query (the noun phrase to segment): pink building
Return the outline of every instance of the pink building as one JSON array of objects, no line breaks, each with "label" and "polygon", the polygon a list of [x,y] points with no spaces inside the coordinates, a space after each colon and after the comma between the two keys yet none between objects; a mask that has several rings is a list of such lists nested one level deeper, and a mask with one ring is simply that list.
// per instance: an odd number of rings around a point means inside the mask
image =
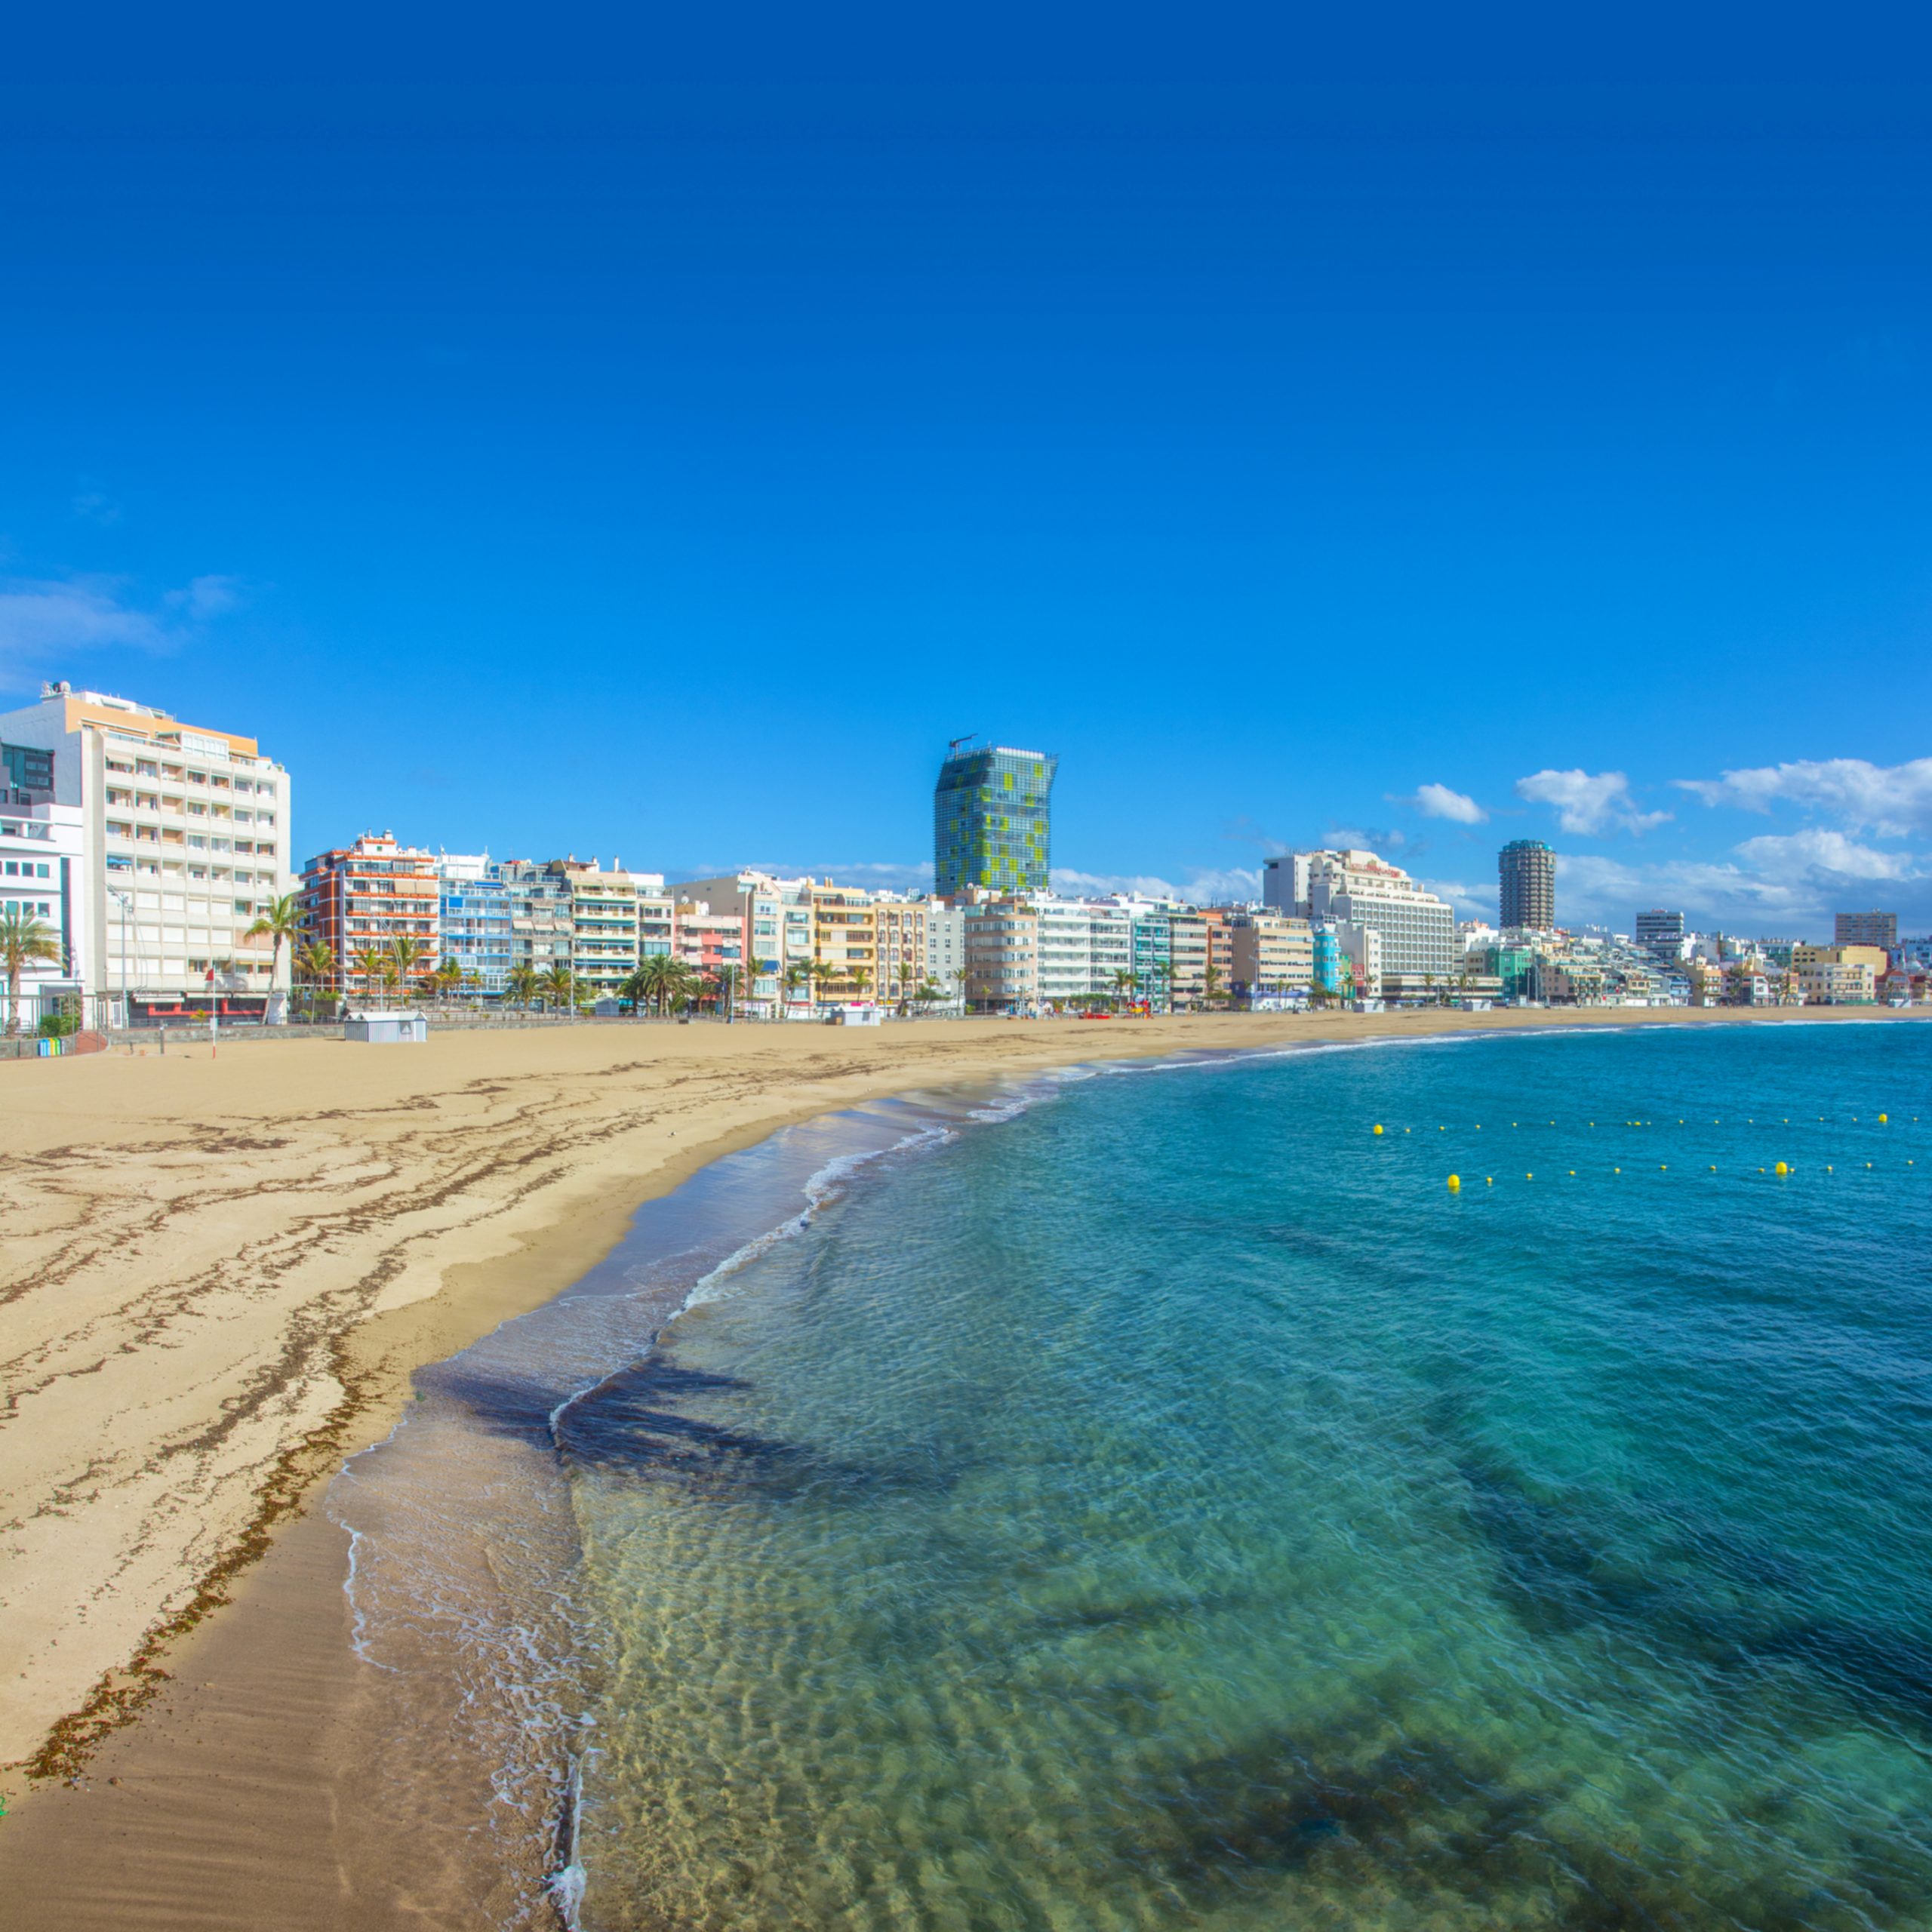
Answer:
[{"label": "pink building", "polygon": [[713,912],[706,900],[678,901],[674,913],[673,955],[694,971],[722,977],[728,973],[737,982],[739,995],[743,995],[744,919],[737,912]]}]

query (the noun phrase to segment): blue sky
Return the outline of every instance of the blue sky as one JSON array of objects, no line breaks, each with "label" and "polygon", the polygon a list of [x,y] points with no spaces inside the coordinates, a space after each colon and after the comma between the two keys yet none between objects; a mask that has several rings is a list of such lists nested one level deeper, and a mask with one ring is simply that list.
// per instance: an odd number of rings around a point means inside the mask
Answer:
[{"label": "blue sky", "polygon": [[66,675],[258,736],[294,770],[303,851],[377,826],[423,844],[542,857],[570,850],[685,875],[749,862],[909,881],[930,863],[930,784],[946,740],[974,731],[1060,752],[1054,860],[1076,880],[1239,891],[1267,851],[1342,838],[1374,844],[1476,909],[1493,906],[1496,846],[1537,835],[1561,853],[1561,910],[1620,924],[1652,902],[1751,932],[1817,931],[1835,906],[1896,905],[1916,931],[1932,920],[1932,107],[1921,41],[1882,16],[1558,23],[1527,11],[1374,16],[1372,39],[1285,15],[734,14],[712,38],[650,15],[531,17],[484,9],[284,26],[247,15],[90,17],[85,50],[26,39],[10,65],[63,80],[1,89],[0,703]]}]

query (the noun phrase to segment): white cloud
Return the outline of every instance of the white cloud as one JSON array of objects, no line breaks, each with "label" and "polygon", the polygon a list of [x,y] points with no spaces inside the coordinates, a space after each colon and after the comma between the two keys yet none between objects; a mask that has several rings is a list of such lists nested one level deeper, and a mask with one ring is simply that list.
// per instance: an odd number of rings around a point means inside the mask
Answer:
[{"label": "white cloud", "polygon": [[1810,831],[1786,838],[1766,837],[1745,841],[1730,859],[1631,865],[1603,856],[1559,853],[1557,856],[1558,918],[1565,925],[1595,923],[1629,933],[1636,911],[1654,905],[1683,909],[1694,929],[1740,931],[1753,936],[1828,937],[1835,912],[1845,909],[1851,894],[1869,904],[1872,884],[1881,881],[1888,887],[1885,903],[1896,905],[1908,926],[1932,922],[1932,896],[1926,890],[1928,875],[1909,855],[1878,852],[1831,832]]},{"label": "white cloud", "polygon": [[1259,870],[1244,868],[1204,869],[1193,872],[1183,883],[1151,875],[1106,875],[1055,867],[1050,875],[1053,890],[1066,896],[1101,897],[1116,894],[1134,894],[1148,897],[1176,899],[1197,904],[1216,904],[1257,901],[1262,896]]},{"label": "white cloud", "polygon": [[1932,758],[1921,758],[1886,768],[1858,758],[1791,761],[1770,767],[1726,771],[1718,780],[1675,780],[1678,788],[1692,793],[1709,806],[1727,804],[1766,814],[1774,803],[1784,802],[1829,814],[1852,829],[1868,830],[1882,836],[1900,837],[1932,829]]},{"label": "white cloud", "polygon": [[1775,868],[1786,875],[1831,880],[1906,880],[1918,876],[1911,854],[1884,851],[1857,843],[1839,832],[1814,828],[1785,836],[1762,835],[1743,842],[1735,850],[1751,866],[1761,870]]},{"label": "white cloud", "polygon": [[234,608],[239,601],[239,580],[230,577],[210,574],[193,578],[184,589],[168,592],[162,601],[169,608],[182,611],[192,620],[204,620]]},{"label": "white cloud", "polygon": [[238,597],[235,579],[206,575],[163,595],[160,612],[143,608],[124,598],[112,582],[99,579],[18,580],[0,585],[0,682],[17,682],[30,673],[54,667],[69,654],[121,648],[161,652],[190,641],[195,626],[233,607]]},{"label": "white cloud", "polygon": [[1638,811],[1624,773],[1611,771],[1592,775],[1580,769],[1563,771],[1546,769],[1516,781],[1515,790],[1524,800],[1554,807],[1563,831],[1583,835],[1598,835],[1620,828],[1638,833],[1669,820],[1672,814],[1665,811],[1644,813]]},{"label": "white cloud", "polygon": [[1387,795],[1389,801],[1411,807],[1426,816],[1469,826],[1486,822],[1489,814],[1472,798],[1443,785],[1432,782],[1422,784],[1414,794],[1404,797]]}]

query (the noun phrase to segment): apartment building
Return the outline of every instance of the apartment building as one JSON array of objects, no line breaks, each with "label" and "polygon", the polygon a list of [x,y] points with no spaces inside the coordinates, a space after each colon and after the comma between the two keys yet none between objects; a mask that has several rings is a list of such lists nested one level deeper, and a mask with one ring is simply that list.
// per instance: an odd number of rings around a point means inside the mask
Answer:
[{"label": "apartment building", "polygon": [[[712,915],[734,916],[739,921],[744,983],[739,990],[748,1013],[764,1017],[777,1010],[783,968],[787,884],[769,874],[747,870],[731,875],[680,882],[671,889],[677,902],[704,904]],[[809,907],[807,904],[804,924],[809,936]],[[795,904],[795,888],[804,881],[792,881]],[[804,956],[809,957],[808,936]]]},{"label": "apartment building", "polygon": [[463,974],[465,989],[491,998],[502,995],[507,989],[509,971],[514,964],[512,899],[500,866],[493,865],[487,854],[460,854],[438,852],[435,863],[439,881],[438,961],[452,961]]},{"label": "apartment building", "polygon": [[[297,907],[303,938],[328,948],[331,969],[319,983],[327,990],[373,1000],[419,992],[438,962],[439,919],[442,885],[435,856],[423,848],[404,846],[388,832],[366,832],[348,847],[331,849],[309,858],[303,869]],[[397,941],[405,941],[406,966],[398,966],[395,955]]]},{"label": "apartment building", "polygon": [[570,894],[571,969],[578,986],[592,998],[616,996],[618,988],[636,971],[638,963],[638,881],[625,870],[601,869],[595,859],[586,863],[571,859],[551,862],[546,869],[564,881]]},{"label": "apartment building", "polygon": [[964,908],[937,900],[928,901],[925,926],[928,979],[938,988],[940,1001],[964,1009],[965,976],[965,926]]},{"label": "apartment building", "polygon": [[991,1014],[1026,1014],[1037,1011],[1041,1004],[1039,971],[1039,915],[1032,901],[1016,898],[988,898],[963,906],[965,1002],[968,1011]]},{"label": "apartment building", "polygon": [[1278,1010],[1305,1004],[1313,985],[1313,934],[1309,922],[1284,914],[1263,910],[1241,909],[1230,913],[1226,928],[1229,950],[1226,983],[1234,1004],[1254,1011]]},{"label": "apartment building", "polygon": [[1031,901],[1038,917],[1038,994],[1042,1004],[1062,1010],[1115,999],[1131,988],[1134,969],[1134,915],[1129,906],[1119,901],[1068,900],[1041,895]]},{"label": "apartment building", "polygon": [[[78,893],[84,872],[82,811],[52,802],[51,754],[35,752],[23,760],[14,755],[18,748],[3,745],[8,782],[0,788],[0,909],[14,912],[44,928],[58,950],[54,958],[24,962],[20,974],[18,1000],[11,1010],[0,1013],[0,1023],[32,1032],[43,1017],[70,1013],[85,1018],[85,996],[89,984]],[[23,784],[12,782],[16,774],[46,782]]]},{"label": "apartment building", "polygon": [[1874,909],[1860,912],[1841,912],[1835,915],[1835,943],[1840,946],[1875,946],[1887,951],[1898,943],[1897,913]]},{"label": "apartment building", "polygon": [[741,995],[745,968],[743,921],[735,910],[714,912],[707,901],[675,900],[674,956],[693,972],[731,988],[735,997]]},{"label": "apartment building", "polygon": [[1171,976],[1168,983],[1172,1008],[1178,1012],[1200,1006],[1205,1003],[1208,984],[1207,971],[1209,955],[1209,924],[1206,915],[1192,909],[1172,910],[1167,915]]},{"label": "apartment building", "polygon": [[930,954],[928,934],[930,903],[924,899],[881,894],[875,900],[875,925],[878,950],[878,982],[881,997],[897,1004],[912,1001],[930,975]]},{"label": "apartment building", "polygon": [[46,823],[52,844],[59,823],[78,827],[78,849],[68,851],[72,972],[94,1017],[145,1025],[214,1011],[257,1019],[281,1013],[289,981],[290,955],[248,931],[273,900],[289,892],[290,776],[249,737],[186,724],[156,707],[61,683],[44,685],[40,702],[0,715],[8,792],[63,808],[75,818],[19,808],[18,824]]},{"label": "apartment building", "polygon": [[1877,980],[1886,973],[1890,962],[1887,948],[1875,945],[1850,944],[1826,946],[1796,944],[1792,948],[1789,971],[1790,983],[1807,1004],[1862,1004],[1875,1001]]},{"label": "apartment building", "polygon": [[509,973],[525,968],[540,979],[555,966],[571,967],[574,952],[574,924],[572,897],[567,880],[537,861],[509,860],[497,867],[510,914]]},{"label": "apartment building", "polygon": [[1313,921],[1324,920],[1371,927],[1379,934],[1383,971],[1448,980],[1459,964],[1454,912],[1448,904],[1401,869],[1366,850],[1352,848],[1289,854],[1265,863],[1263,895],[1268,907]]},{"label": "apartment building", "polygon": [[871,894],[861,888],[838,887],[829,880],[808,882],[804,892],[811,912],[814,995],[817,1004],[847,1005],[874,1002],[881,996],[877,910]]},{"label": "apartment building", "polygon": [[1503,929],[1549,931],[1555,927],[1555,854],[1546,842],[1533,839],[1518,839],[1506,843],[1499,853],[1499,923]]}]

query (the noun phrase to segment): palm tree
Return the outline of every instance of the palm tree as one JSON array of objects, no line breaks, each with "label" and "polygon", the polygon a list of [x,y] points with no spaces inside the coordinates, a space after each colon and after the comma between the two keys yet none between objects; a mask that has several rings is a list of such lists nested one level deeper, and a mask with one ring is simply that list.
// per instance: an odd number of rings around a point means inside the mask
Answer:
[{"label": "palm tree", "polygon": [[458,961],[452,956],[445,956],[429,977],[429,981],[440,998],[446,999],[463,983],[466,976]]},{"label": "palm tree", "polygon": [[913,997],[915,1003],[923,1008],[929,1008],[941,998],[942,989],[937,980],[929,977],[918,983],[914,990]]},{"label": "palm tree", "polygon": [[1217,964],[1211,961],[1206,967],[1204,977],[1203,1004],[1213,1005],[1217,1002],[1220,996],[1220,973]]},{"label": "palm tree", "polygon": [[851,968],[848,976],[853,986],[855,1000],[863,1001],[869,986],[873,977],[869,969],[860,965]]},{"label": "palm tree", "polygon": [[417,967],[425,957],[427,949],[420,940],[399,935],[391,939],[389,947],[389,964],[394,971],[384,975],[391,984],[400,985],[405,994],[420,989],[412,983]]},{"label": "palm tree", "polygon": [[810,971],[821,995],[825,994],[828,988],[844,979],[845,976],[844,970],[830,961],[816,958],[811,964]]},{"label": "palm tree", "polygon": [[1174,983],[1175,977],[1175,968],[1171,960],[1158,962],[1154,970],[1155,977],[1162,986],[1167,1010],[1171,1014],[1174,1010]]},{"label": "palm tree", "polygon": [[563,963],[553,964],[541,979],[539,988],[547,1006],[568,1007],[572,1001],[574,989],[574,975],[569,966]]},{"label": "palm tree", "polygon": [[4,968],[7,987],[8,1013],[5,1031],[9,1036],[18,1032],[21,977],[25,967],[38,961],[60,962],[63,951],[53,930],[15,906],[0,912],[0,968]]},{"label": "palm tree", "polygon": [[966,990],[968,976],[966,969],[961,968],[952,970],[949,977],[954,983],[961,1014],[964,1014],[967,1004]]},{"label": "palm tree", "polygon": [[538,975],[530,964],[525,963],[512,968],[507,976],[506,989],[522,1010],[527,1011],[531,1001],[537,995],[540,984]]},{"label": "palm tree", "polygon": [[810,964],[793,961],[785,968],[783,977],[783,983],[787,997],[787,1004],[792,1004],[789,995],[795,994],[800,986],[809,984],[813,976]]},{"label": "palm tree", "polygon": [[1134,973],[1127,969],[1116,969],[1112,976],[1115,989],[1115,1002],[1117,1008],[1127,1001],[1135,989],[1136,983]]},{"label": "palm tree", "polygon": [[365,997],[373,998],[376,983],[384,975],[385,955],[381,950],[372,945],[359,949],[353,955],[352,962],[355,972],[362,978]]},{"label": "palm tree", "polygon": [[295,952],[292,959],[292,975],[307,989],[305,1010],[312,1020],[315,1008],[317,989],[333,979],[336,965],[334,953],[325,941],[312,939],[305,941]]},{"label": "palm tree", "polygon": [[247,931],[246,937],[271,937],[272,947],[269,995],[264,1006],[263,1024],[268,1023],[269,1009],[275,998],[275,981],[278,974],[280,953],[285,942],[293,947],[300,936],[301,927],[297,896],[289,894],[270,899]]}]

